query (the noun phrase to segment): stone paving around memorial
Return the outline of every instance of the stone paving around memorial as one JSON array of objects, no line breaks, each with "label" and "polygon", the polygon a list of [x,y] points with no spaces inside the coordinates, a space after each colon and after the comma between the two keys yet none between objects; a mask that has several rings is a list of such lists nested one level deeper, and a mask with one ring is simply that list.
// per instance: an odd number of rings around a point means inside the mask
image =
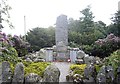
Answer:
[{"label": "stone paving around memorial", "polygon": [[57,66],[60,71],[60,75],[59,82],[66,82],[66,77],[69,71],[69,70],[71,63],[65,62],[53,62],[53,64]]}]

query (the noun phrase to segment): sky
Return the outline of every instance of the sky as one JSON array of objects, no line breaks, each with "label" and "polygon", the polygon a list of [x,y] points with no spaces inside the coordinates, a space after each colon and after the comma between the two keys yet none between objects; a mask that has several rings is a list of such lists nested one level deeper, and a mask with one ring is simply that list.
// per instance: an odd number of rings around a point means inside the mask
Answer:
[{"label": "sky", "polygon": [[25,34],[24,29],[24,15],[26,18],[26,30],[28,31],[33,28],[40,27],[48,28],[50,26],[55,26],[54,24],[56,23],[56,19],[59,15],[63,14],[68,16],[68,18],[73,18],[75,20],[82,16],[80,13],[80,11],[81,11],[87,7],[89,5],[91,6],[91,10],[93,13],[93,14],[95,17],[94,21],[98,21],[100,20],[107,24],[108,26],[111,22],[110,18],[114,15],[113,14],[118,10],[118,1],[120,1],[120,0],[9,0],[9,4],[12,8],[12,10],[10,10],[11,20],[15,28],[16,29],[11,29],[7,27],[4,28],[3,31],[4,32],[8,34],[10,34],[15,35],[13,34],[19,35],[23,35]]}]

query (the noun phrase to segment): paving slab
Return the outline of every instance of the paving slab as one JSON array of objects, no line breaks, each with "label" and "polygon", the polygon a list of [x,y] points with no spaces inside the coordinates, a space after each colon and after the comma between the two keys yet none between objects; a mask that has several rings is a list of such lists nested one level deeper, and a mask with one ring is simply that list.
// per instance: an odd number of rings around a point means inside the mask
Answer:
[{"label": "paving slab", "polygon": [[60,75],[59,82],[67,82],[66,79],[67,74],[68,74],[71,63],[65,62],[53,62],[53,64],[57,66],[60,71]]}]

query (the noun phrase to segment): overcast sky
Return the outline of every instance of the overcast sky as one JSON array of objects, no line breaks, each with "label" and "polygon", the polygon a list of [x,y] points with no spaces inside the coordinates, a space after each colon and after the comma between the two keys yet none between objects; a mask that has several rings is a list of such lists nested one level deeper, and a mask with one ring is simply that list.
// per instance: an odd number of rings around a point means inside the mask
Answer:
[{"label": "overcast sky", "polygon": [[91,11],[92,11],[95,18],[94,20],[96,21],[100,20],[106,23],[107,25],[111,23],[110,19],[114,13],[118,10],[118,1],[120,1],[120,0],[9,0],[10,4],[12,8],[11,12],[10,10],[11,18],[11,22],[12,20],[14,27],[15,25],[15,29],[9,30],[11,29],[6,28],[5,27],[3,31],[5,32],[13,35],[14,34],[20,35],[21,33],[23,36],[24,32],[24,16],[26,16],[26,26],[27,30],[32,29],[30,28],[41,27],[45,27],[54,26],[54,25],[56,21],[57,16],[64,14],[68,16],[68,18],[80,19],[78,18],[81,16],[80,11],[87,7],[87,5],[91,5]]}]

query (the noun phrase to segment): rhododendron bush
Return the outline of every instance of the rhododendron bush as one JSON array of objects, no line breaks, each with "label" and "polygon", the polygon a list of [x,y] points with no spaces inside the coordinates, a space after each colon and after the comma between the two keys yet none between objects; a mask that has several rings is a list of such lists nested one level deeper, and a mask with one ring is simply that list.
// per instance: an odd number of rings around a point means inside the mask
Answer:
[{"label": "rhododendron bush", "polygon": [[8,61],[16,63],[18,59],[17,57],[18,57],[17,51],[16,50],[13,46],[12,39],[11,41],[11,36],[8,36],[4,33],[0,32],[0,62],[3,61]]},{"label": "rhododendron bush", "polygon": [[120,38],[111,33],[112,34],[109,34],[106,38],[102,39],[97,39],[99,40],[95,41],[95,43],[101,46],[105,45],[109,43],[110,44],[111,43],[118,44],[120,42]]},{"label": "rhododendron bush", "polygon": [[110,54],[119,49],[120,49],[120,37],[118,37],[111,33],[112,34],[107,35],[107,37],[103,39],[98,39],[97,42],[96,40],[94,44],[90,45],[86,45],[81,48],[88,54],[95,56],[101,57],[102,58],[110,56]]},{"label": "rhododendron bush", "polygon": [[113,34],[109,34],[106,38],[102,39],[97,39],[99,40],[95,41],[95,45],[92,47],[94,47],[92,53],[94,55],[96,55],[100,57],[107,57],[108,56],[113,52],[119,49],[120,49],[120,38],[116,36]]},{"label": "rhododendron bush", "polygon": [[13,47],[17,50],[18,54],[19,57],[26,56],[24,55],[28,54],[28,52],[30,48],[30,46],[28,42],[22,40],[22,38],[18,37],[20,36],[15,35],[11,38],[13,45],[14,43]]},{"label": "rhododendron bush", "polygon": [[18,56],[25,56],[28,52],[28,48],[31,46],[26,42],[24,41],[19,37],[15,35],[14,36],[8,35],[7,35],[4,33],[0,32],[0,61],[10,61],[16,63],[18,60]]}]

